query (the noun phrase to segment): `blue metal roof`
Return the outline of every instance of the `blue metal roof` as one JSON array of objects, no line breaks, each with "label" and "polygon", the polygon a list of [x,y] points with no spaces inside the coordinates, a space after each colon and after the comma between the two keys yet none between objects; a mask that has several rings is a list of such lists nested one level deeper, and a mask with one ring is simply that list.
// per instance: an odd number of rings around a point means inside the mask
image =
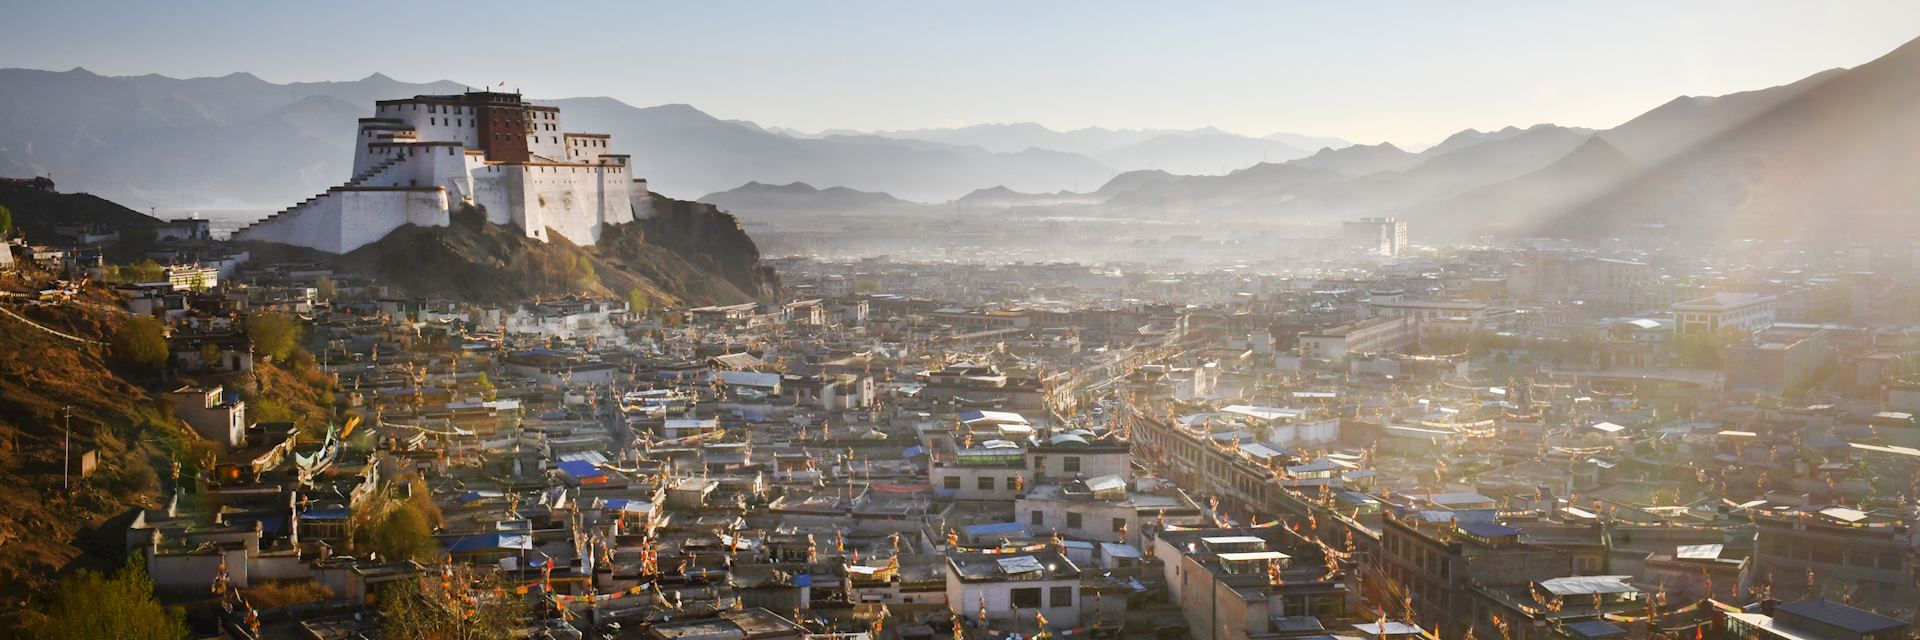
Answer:
[{"label": "blue metal roof", "polygon": [[1025,526],[1017,522],[970,525],[963,528],[964,532],[971,536],[996,535],[1004,535],[1025,533]]},{"label": "blue metal roof", "polygon": [[557,463],[561,470],[570,476],[577,478],[596,477],[606,475],[591,462],[583,460],[563,460]]},{"label": "blue metal roof", "polygon": [[1564,629],[1573,633],[1582,638],[1594,639],[1624,637],[1628,634],[1625,630],[1604,620],[1589,620],[1564,625]]}]

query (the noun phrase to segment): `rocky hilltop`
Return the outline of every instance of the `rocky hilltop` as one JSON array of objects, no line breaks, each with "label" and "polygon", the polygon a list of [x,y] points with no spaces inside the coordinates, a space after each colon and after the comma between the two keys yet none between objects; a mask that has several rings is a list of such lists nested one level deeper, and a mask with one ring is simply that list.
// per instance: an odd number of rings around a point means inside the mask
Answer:
[{"label": "rocky hilltop", "polygon": [[404,226],[378,241],[341,256],[282,245],[247,242],[256,260],[302,260],[330,264],[340,272],[373,277],[409,295],[443,297],[482,303],[513,303],[534,297],[584,294],[593,297],[624,300],[637,290],[655,304],[692,305],[739,303],[772,298],[779,287],[775,274],[761,262],[759,250],[732,215],[708,204],[671,199],[655,194],[652,216],[606,229],[596,246],[574,245],[555,233],[547,243],[528,238],[517,230],[486,223],[479,209],[456,209],[450,227]]}]

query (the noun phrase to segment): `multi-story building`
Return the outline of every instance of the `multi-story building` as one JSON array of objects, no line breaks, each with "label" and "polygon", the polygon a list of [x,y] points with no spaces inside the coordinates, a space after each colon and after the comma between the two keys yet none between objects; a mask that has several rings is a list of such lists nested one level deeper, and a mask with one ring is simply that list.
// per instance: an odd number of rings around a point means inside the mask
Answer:
[{"label": "multi-story building", "polygon": [[346,182],[235,232],[234,238],[307,247],[331,253],[345,253],[381,239],[405,224],[442,228],[451,225],[451,212],[465,204],[479,208],[489,224],[515,227],[528,237],[546,242],[549,228],[577,245],[595,244],[606,226],[623,224],[647,215],[651,206],[645,181],[631,176],[627,155],[611,153],[608,135],[564,132],[558,107],[529,103],[516,93],[482,91],[451,95],[425,95],[377,102],[373,117],[361,118],[355,137],[354,173]]},{"label": "multi-story building", "polygon": [[1393,352],[1402,350],[1414,344],[1418,336],[1418,321],[1410,316],[1397,317],[1377,317],[1301,334],[1297,338],[1297,351],[1302,358],[1324,360],[1337,364],[1344,363],[1350,354]]},{"label": "multi-story building", "polygon": [[1156,558],[1162,559],[1169,596],[1182,610],[1188,624],[1188,632],[1193,640],[1246,640],[1257,637],[1274,637],[1281,622],[1308,617],[1323,623],[1336,623],[1347,614],[1348,589],[1338,572],[1328,572],[1324,551],[1278,526],[1256,528],[1155,531],[1152,542]]},{"label": "multi-story building", "polygon": [[1521,542],[1521,529],[1489,521],[1460,522],[1463,514],[1429,511],[1415,511],[1400,515],[1386,513],[1380,543],[1385,577],[1401,587],[1410,599],[1419,624],[1439,631],[1442,638],[1464,637],[1473,622],[1475,588],[1525,585],[1531,582],[1574,575],[1575,568],[1572,555],[1559,550]]},{"label": "multi-story building", "polygon": [[971,619],[983,614],[993,623],[1034,632],[1039,621],[1044,619],[1047,627],[1064,629],[1081,626],[1081,569],[1053,547],[1010,553],[948,553],[946,576],[948,609],[955,615]]},{"label": "multi-story building", "polygon": [[1787,331],[1776,328],[1763,331],[1748,340],[1728,346],[1723,353],[1726,380],[1725,385],[1728,390],[1750,390],[1776,394],[1800,388],[1813,382],[1817,373],[1832,361],[1832,353],[1828,346],[1827,332],[1816,327],[1808,331]]},{"label": "multi-story building", "polygon": [[1910,637],[1911,623],[1832,601],[1809,599],[1790,603],[1762,602],[1759,611],[1724,612],[1725,633],[1721,637],[1731,640],[1899,640]]},{"label": "multi-story building", "polygon": [[1814,579],[1823,583],[1854,585],[1880,591],[1906,594],[1906,602],[1920,601],[1920,591],[1914,588],[1916,578],[1915,555],[1920,543],[1913,533],[1912,522],[1844,507],[1807,507],[1754,515],[1755,536],[1754,575],[1797,576],[1811,574]]},{"label": "multi-story building", "polygon": [[1342,237],[1345,244],[1359,250],[1368,255],[1376,255],[1392,257],[1398,256],[1408,247],[1407,221],[1389,217],[1379,217],[1347,221],[1342,224]]},{"label": "multi-story building", "polygon": [[1776,298],[1771,295],[1752,293],[1719,293],[1714,295],[1675,304],[1671,307],[1675,317],[1677,333],[1682,335],[1715,334],[1725,329],[1735,329],[1749,333],[1767,328],[1775,322]]}]

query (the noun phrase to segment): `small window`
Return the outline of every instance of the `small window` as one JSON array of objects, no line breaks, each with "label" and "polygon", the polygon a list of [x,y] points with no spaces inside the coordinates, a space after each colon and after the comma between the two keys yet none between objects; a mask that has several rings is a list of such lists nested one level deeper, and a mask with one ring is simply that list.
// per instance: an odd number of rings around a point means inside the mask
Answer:
[{"label": "small window", "polygon": [[1078,456],[1066,456],[1063,460],[1063,468],[1066,473],[1077,473],[1081,471],[1081,458]]},{"label": "small window", "polygon": [[1116,533],[1124,531],[1126,529],[1127,521],[1125,518],[1112,518],[1112,531]]},{"label": "small window", "polygon": [[959,490],[961,487],[961,479],[956,476],[951,476],[944,478],[943,484],[945,489],[952,490]]},{"label": "small window", "polygon": [[1040,510],[1032,510],[1030,513],[1030,525],[1037,526],[1042,526],[1044,523],[1044,513]]},{"label": "small window", "polygon": [[1067,515],[1067,527],[1070,529],[1079,529],[1082,525],[1082,514],[1075,512],[1069,512]]},{"label": "small window", "polygon": [[992,477],[980,477],[977,481],[977,487],[979,490],[990,491],[995,489],[995,479]]},{"label": "small window", "polygon": [[1037,587],[1031,588],[1015,588],[1010,591],[1011,605],[1016,608],[1029,609],[1037,609],[1043,606],[1041,589]]},{"label": "small window", "polygon": [[1073,606],[1074,595],[1072,586],[1056,586],[1050,588],[1049,601],[1049,607],[1059,608]]}]

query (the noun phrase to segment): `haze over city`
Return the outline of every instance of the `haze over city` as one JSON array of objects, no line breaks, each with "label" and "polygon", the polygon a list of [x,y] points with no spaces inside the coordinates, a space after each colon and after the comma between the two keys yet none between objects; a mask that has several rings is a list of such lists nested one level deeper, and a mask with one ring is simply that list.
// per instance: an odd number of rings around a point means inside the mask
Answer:
[{"label": "haze over city", "polygon": [[1920,640],[1920,40],[1920,3],[1055,3],[82,3],[10,6],[0,49],[0,487],[0,637],[68,639],[583,640]]}]

